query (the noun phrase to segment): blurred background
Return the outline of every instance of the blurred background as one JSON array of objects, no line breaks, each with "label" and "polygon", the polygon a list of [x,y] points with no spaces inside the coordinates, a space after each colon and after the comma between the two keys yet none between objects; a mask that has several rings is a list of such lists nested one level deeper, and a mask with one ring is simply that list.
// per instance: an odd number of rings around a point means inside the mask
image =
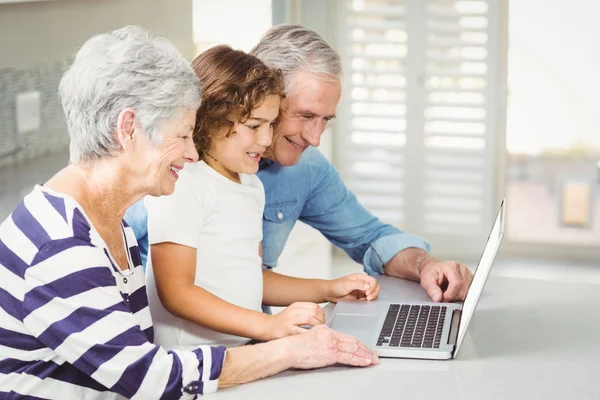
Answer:
[{"label": "blurred background", "polygon": [[[284,22],[302,24],[316,30],[338,50],[344,59],[345,81],[338,116],[324,135],[322,148],[363,203],[382,220],[429,239],[435,256],[463,260],[475,266],[502,198],[507,197],[506,233],[500,256],[507,270],[516,271],[529,264],[532,275],[553,275],[560,280],[581,266],[600,267],[600,126],[597,120],[600,88],[600,47],[596,44],[600,29],[595,19],[600,13],[600,2],[593,0],[407,0],[75,0],[17,1],[0,0],[0,219],[4,220],[35,183],[42,183],[68,162],[68,136],[57,94],[58,82],[73,53],[91,35],[135,23],[168,38],[190,60],[207,48],[223,42],[248,52],[271,25]],[[299,223],[281,260],[281,270],[296,275],[327,277],[358,268],[311,228]],[[548,269],[548,265],[561,265],[559,274]]]}]

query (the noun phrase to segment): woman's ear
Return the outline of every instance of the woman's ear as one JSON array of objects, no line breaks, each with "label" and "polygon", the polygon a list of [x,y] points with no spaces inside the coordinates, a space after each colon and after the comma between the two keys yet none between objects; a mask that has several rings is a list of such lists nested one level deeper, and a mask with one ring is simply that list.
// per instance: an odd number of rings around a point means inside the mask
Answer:
[{"label": "woman's ear", "polygon": [[128,149],[132,149],[136,138],[136,113],[135,109],[131,108],[125,108],[119,113],[117,121],[116,132],[116,136],[122,148],[126,150]]}]

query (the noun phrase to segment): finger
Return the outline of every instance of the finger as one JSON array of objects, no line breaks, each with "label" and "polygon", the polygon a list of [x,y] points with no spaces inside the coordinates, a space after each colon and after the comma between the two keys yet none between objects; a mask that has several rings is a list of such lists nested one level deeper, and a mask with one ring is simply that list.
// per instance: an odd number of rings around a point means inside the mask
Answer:
[{"label": "finger", "polygon": [[367,296],[373,294],[373,293],[376,289],[378,287],[378,283],[376,279],[372,277],[368,276],[366,280],[364,281],[367,282],[369,284],[369,288],[366,292]]},{"label": "finger", "polygon": [[325,324],[325,320],[316,318],[314,316],[304,315],[298,315],[300,316],[296,316],[291,320],[294,325],[298,326],[305,325],[316,326],[320,325]]},{"label": "finger", "polygon": [[374,355],[369,349],[361,347],[356,344],[346,343],[339,343],[337,346],[339,351],[346,353],[352,354],[359,357],[372,360],[371,361],[375,359]]},{"label": "finger", "polygon": [[370,285],[367,281],[360,279],[362,280],[345,280],[343,284],[344,295],[348,294],[356,290],[362,293],[366,292],[370,287]]},{"label": "finger", "polygon": [[355,343],[343,342],[338,342],[337,347],[339,352],[339,356],[342,360],[341,362],[353,365],[375,365],[379,363],[379,359],[375,353],[361,342],[355,340]]},{"label": "finger", "polygon": [[299,305],[290,311],[290,315],[297,316],[308,316],[313,317],[323,322],[320,323],[325,323],[326,317],[324,312],[322,308],[318,305],[314,303],[293,303]]},{"label": "finger", "polygon": [[312,302],[295,302],[291,304],[288,308],[301,309],[314,309],[319,308],[321,307],[317,304]]},{"label": "finger", "polygon": [[380,289],[381,289],[379,284],[377,284],[377,285],[370,296],[368,296],[368,300],[371,301],[375,300],[378,298],[380,293]]},{"label": "finger", "polygon": [[372,362],[370,358],[367,358],[356,356],[350,353],[340,352],[336,352],[335,362],[337,363],[354,366],[363,367],[371,365]]},{"label": "finger", "polygon": [[431,274],[427,274],[421,278],[421,285],[426,291],[432,300],[436,302],[441,302],[443,293],[436,280],[435,275],[430,273]]},{"label": "finger", "polygon": [[299,326],[293,325],[288,329],[288,336],[293,335],[302,334],[309,330]]},{"label": "finger", "polygon": [[452,301],[458,298],[459,293],[463,284],[462,276],[459,272],[459,266],[457,262],[455,265],[449,266],[443,270],[445,276],[448,282],[447,287],[443,294],[443,301]]},{"label": "finger", "polygon": [[471,284],[472,280],[472,274],[466,265],[462,264],[460,264],[460,270],[463,281],[463,284],[459,293],[458,297],[461,301],[465,299]]}]

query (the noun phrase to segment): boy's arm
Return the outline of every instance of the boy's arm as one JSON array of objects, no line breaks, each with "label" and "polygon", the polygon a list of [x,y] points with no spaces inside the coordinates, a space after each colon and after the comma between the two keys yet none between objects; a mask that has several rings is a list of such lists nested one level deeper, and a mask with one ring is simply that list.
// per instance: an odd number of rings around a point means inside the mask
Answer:
[{"label": "boy's arm", "polygon": [[292,277],[276,273],[270,270],[263,270],[263,304],[271,306],[288,306],[295,302],[303,302],[322,303],[328,301],[326,297],[328,281],[319,279],[305,279]]},{"label": "boy's arm", "polygon": [[168,242],[151,245],[152,266],[158,294],[161,302],[165,309],[179,318],[185,319],[219,332],[260,340],[269,340],[271,335],[267,332],[269,315],[239,307],[221,299],[208,291],[194,284],[196,267],[196,252],[195,248]]},{"label": "boy's arm", "polygon": [[[360,274],[354,274],[333,280],[311,279],[307,279],[297,278],[276,273],[270,270],[263,270],[263,304],[270,306],[287,306],[295,302],[310,302],[314,303],[335,302],[343,298],[363,298],[367,300],[373,300],[377,298],[379,293],[379,285],[375,279],[366,275]],[[262,244],[259,245],[259,254],[262,259]]]}]

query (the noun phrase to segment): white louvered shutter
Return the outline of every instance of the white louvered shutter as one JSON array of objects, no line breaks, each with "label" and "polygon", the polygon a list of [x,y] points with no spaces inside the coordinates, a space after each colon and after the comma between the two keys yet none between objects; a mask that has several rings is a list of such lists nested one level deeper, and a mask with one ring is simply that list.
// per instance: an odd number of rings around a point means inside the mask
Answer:
[{"label": "white louvered shutter", "polygon": [[345,0],[341,40],[345,68],[344,99],[340,108],[338,126],[342,134],[338,136],[341,144],[338,148],[338,160],[342,160],[340,167],[348,185],[364,205],[384,221],[402,227],[405,222],[403,202],[404,196],[403,184],[405,172],[404,154],[406,138],[406,97],[406,60],[407,52],[406,9],[402,1],[379,0],[362,2]]},{"label": "white louvered shutter", "polygon": [[361,202],[384,221],[396,225],[403,230],[420,234],[432,243],[435,254],[476,259],[479,255],[496,211],[496,172],[498,145],[495,116],[499,91],[498,67],[502,49],[499,45],[500,0],[345,0],[342,20],[341,46],[346,72],[343,103],[340,108],[340,144],[337,155],[342,164],[342,174]]}]

